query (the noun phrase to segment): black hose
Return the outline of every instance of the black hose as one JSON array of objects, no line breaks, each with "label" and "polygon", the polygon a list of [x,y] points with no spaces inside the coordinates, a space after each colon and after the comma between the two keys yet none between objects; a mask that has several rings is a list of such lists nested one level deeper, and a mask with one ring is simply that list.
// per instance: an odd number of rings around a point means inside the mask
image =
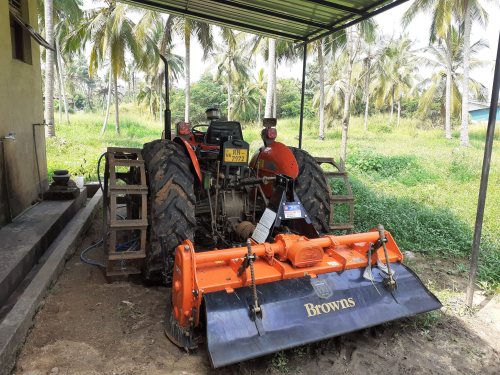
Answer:
[{"label": "black hose", "polygon": [[97,172],[99,184],[102,192],[104,193],[104,192],[100,176],[100,164],[102,159],[107,153],[108,152],[104,152],[100,157],[98,161],[97,168]]}]

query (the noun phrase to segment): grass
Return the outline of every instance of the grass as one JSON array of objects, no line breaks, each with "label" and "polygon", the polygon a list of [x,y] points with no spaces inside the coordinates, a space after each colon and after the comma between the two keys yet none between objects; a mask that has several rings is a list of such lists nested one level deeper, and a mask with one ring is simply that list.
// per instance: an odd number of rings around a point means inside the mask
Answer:
[{"label": "grass", "polygon": [[[363,118],[352,117],[349,132],[347,167],[355,199],[355,230],[360,232],[373,229],[380,222],[392,233],[401,250],[409,250],[446,258],[463,258],[456,264],[469,264],[467,258],[471,248],[486,130],[486,125],[470,125],[471,148],[459,148],[459,129],[454,129],[453,140],[444,140],[444,131],[415,119],[402,119],[399,128],[389,122],[388,116],[379,115],[369,118],[368,131],[363,131]],[[116,135],[114,131],[114,116],[110,116],[110,124],[105,135],[100,137],[103,118],[97,114],[76,114],[71,116],[71,125],[56,126],[57,139],[48,139],[47,148],[49,175],[55,169],[69,169],[73,175],[85,175],[87,180],[96,180],[96,167],[98,158],[108,146],[141,147],[143,143],[159,138],[163,126],[148,116],[128,113],[121,115],[121,135]],[[479,273],[479,281],[489,287],[497,287],[500,282],[500,189],[496,188],[500,180],[500,157],[499,152],[500,129],[498,129],[495,138],[484,221]],[[337,160],[340,153],[341,128],[338,122],[326,130],[326,141],[317,140],[317,121],[306,119],[303,132],[303,148],[315,156],[332,156]],[[285,119],[278,122],[278,140],[290,146],[298,146],[299,119]],[[261,145],[260,130],[256,124],[243,124],[245,138],[250,144],[252,154]],[[347,213],[347,207],[339,207],[335,212],[335,220],[341,222]],[[331,179],[332,189],[341,193],[342,188],[335,179]]]}]

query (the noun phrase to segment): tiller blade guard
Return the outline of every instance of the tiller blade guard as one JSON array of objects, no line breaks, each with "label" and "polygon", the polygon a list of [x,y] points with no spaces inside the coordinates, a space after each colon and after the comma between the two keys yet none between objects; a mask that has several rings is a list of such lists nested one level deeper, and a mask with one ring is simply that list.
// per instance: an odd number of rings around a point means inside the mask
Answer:
[{"label": "tiller blade guard", "polygon": [[[187,241],[177,249],[173,276],[172,303],[168,303],[165,332],[177,345],[187,348],[196,347],[194,328],[198,326],[201,303],[205,302],[207,341],[211,362],[216,368],[282,350],[355,331],[411,315],[442,308],[439,300],[429,291],[412,270],[402,264],[403,256],[389,233],[380,228],[367,233],[339,236],[327,236],[311,239],[296,235],[277,235],[273,243],[258,244],[254,242],[249,247],[196,253],[191,242]],[[363,277],[367,268],[371,270],[371,278]],[[376,267],[377,261],[385,267]]]}]

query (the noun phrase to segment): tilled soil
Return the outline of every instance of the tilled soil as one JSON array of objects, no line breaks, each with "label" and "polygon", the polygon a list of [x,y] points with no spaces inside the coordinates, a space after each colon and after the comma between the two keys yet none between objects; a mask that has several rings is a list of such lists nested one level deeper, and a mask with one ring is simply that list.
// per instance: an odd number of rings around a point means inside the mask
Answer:
[{"label": "tilled soil", "polygon": [[[461,295],[455,290],[464,290],[464,274],[460,274],[452,261],[431,260],[418,256],[410,264],[446,303],[442,311],[398,320],[393,322],[301,347],[215,370],[211,369],[206,350],[202,344],[195,353],[188,353],[172,344],[165,336],[163,326],[166,299],[169,289],[165,287],[144,285],[138,277],[108,284],[101,269],[83,263],[79,257],[81,251],[101,239],[101,216],[95,221],[85,240],[67,264],[65,270],[34,320],[34,325],[20,353],[14,373],[27,375],[58,374],[198,374],[216,373],[225,374],[301,373],[310,374],[453,374],[500,374],[500,358],[498,354],[500,339],[499,319],[486,308],[474,316],[466,315],[460,301]],[[98,247],[86,253],[88,260],[103,262],[102,248]],[[485,299],[478,309],[495,304],[493,300]]]}]

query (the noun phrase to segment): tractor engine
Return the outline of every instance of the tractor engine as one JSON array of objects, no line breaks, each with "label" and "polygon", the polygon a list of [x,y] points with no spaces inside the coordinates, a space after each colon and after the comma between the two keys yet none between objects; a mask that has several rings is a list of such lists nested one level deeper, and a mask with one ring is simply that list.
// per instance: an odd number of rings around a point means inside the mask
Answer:
[{"label": "tractor engine", "polygon": [[196,202],[196,242],[203,246],[211,249],[215,246],[219,248],[227,248],[237,246],[243,246],[245,242],[252,234],[255,229],[256,218],[260,217],[267,200],[260,185],[273,184],[275,177],[257,177],[257,171],[249,166],[249,144],[244,141],[240,122],[230,121],[218,121],[217,110],[210,108],[207,112],[210,122],[205,133],[195,129],[191,138],[201,143],[194,145],[193,149],[199,163],[201,175],[202,185],[197,193]]}]

